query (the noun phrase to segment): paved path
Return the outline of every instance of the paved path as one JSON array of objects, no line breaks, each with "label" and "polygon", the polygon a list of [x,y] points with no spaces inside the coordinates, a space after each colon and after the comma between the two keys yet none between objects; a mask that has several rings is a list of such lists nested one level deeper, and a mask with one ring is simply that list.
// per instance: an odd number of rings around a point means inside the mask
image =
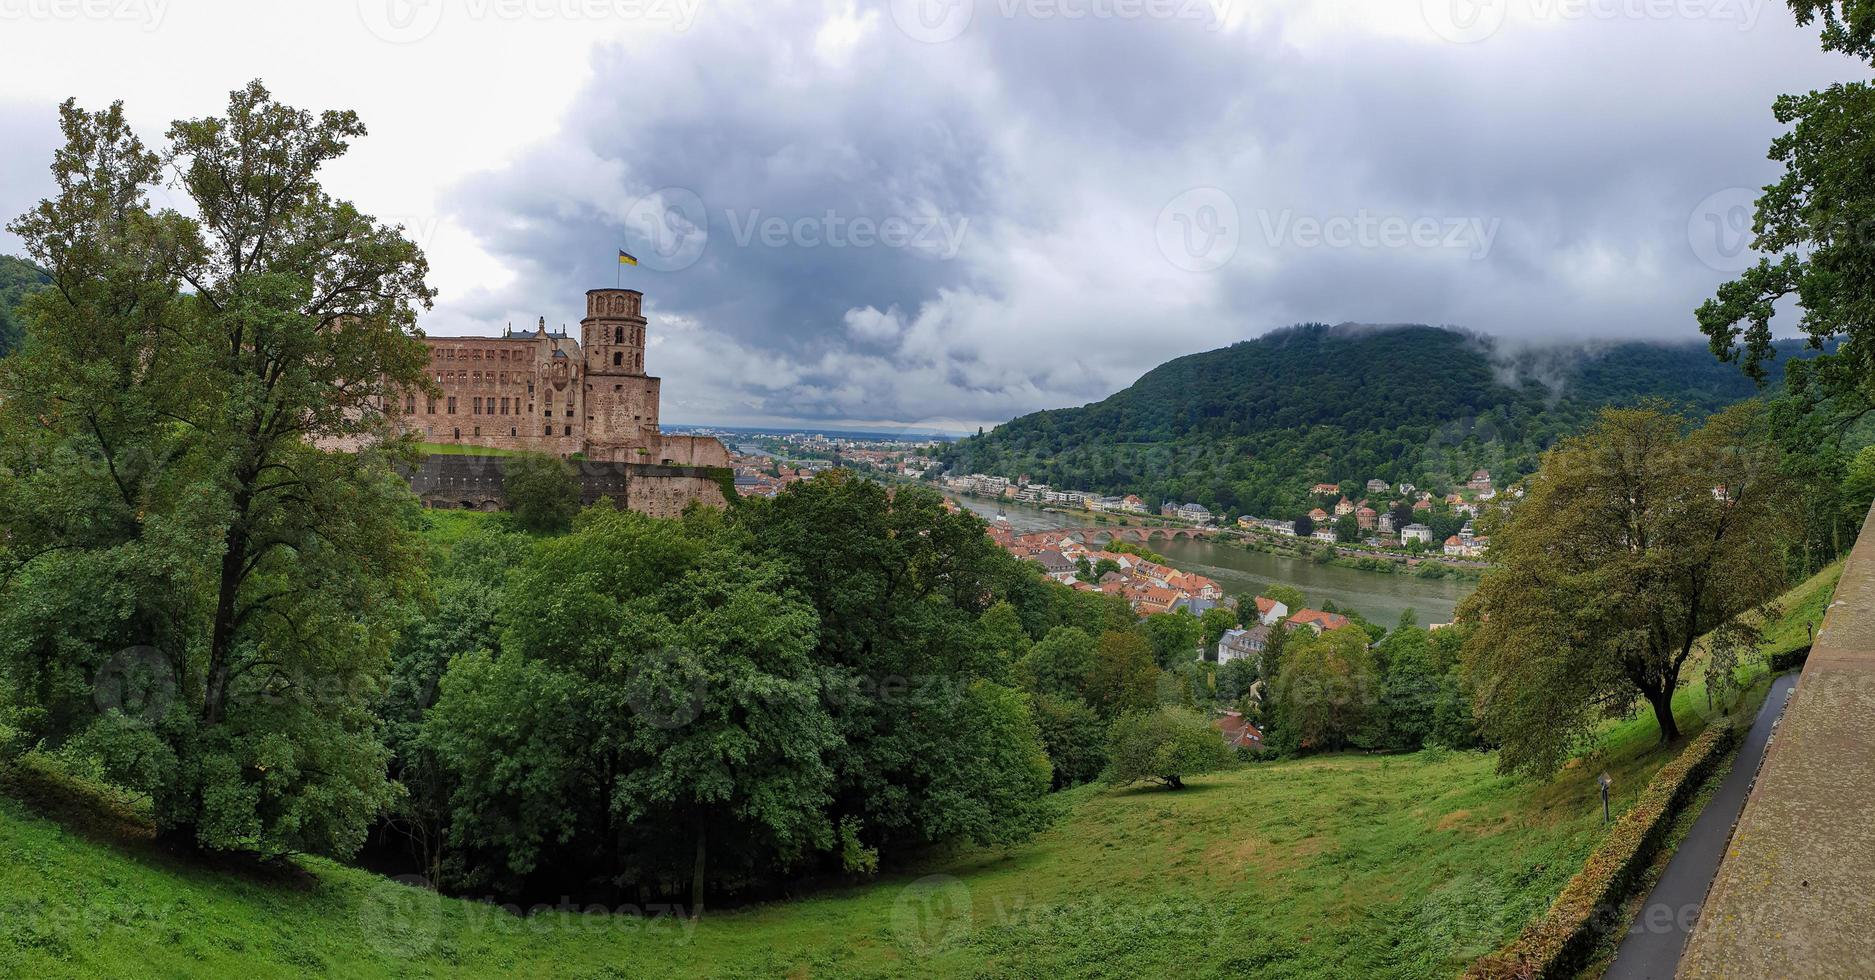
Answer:
[{"label": "paved path", "polygon": [[1603,980],[1672,980],[1687,941],[1760,766],[1770,731],[1782,712],[1797,677],[1789,673],[1776,679],[1768,696],[1741,745],[1731,769],[1681,842],[1620,946]]}]

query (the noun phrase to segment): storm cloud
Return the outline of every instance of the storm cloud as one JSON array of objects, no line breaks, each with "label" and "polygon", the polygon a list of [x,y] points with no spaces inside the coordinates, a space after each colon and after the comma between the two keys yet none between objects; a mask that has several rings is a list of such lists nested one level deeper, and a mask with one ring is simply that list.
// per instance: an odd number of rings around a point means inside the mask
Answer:
[{"label": "storm cloud", "polygon": [[[966,427],[1105,397],[1160,362],[1302,321],[1447,323],[1524,343],[1695,336],[1691,309],[1746,260],[1741,209],[1777,171],[1765,158],[1774,96],[1865,74],[1854,61],[1823,53],[1782,5],[1761,0],[1282,0],[893,0],[879,3],[670,1],[685,16],[563,47],[586,68],[546,135],[442,183],[426,221],[468,240],[494,274],[445,291],[424,326],[437,333],[498,331],[506,322],[576,322],[583,290],[621,280],[645,291],[652,323],[648,368],[661,375],[668,421]],[[617,268],[616,249],[639,256],[638,268]],[[449,20],[426,45],[448,42]]]}]

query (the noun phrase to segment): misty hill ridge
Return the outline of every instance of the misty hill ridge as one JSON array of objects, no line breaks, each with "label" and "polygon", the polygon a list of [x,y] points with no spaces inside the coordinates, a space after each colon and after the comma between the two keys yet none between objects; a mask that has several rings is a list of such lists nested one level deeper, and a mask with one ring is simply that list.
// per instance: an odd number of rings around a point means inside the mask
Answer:
[{"label": "misty hill ridge", "polygon": [[[1287,517],[1300,512],[1309,483],[1377,479],[1438,487],[1482,466],[1504,481],[1532,472],[1543,448],[1585,426],[1601,407],[1662,398],[1700,416],[1754,395],[1757,388],[1733,365],[1718,362],[1703,342],[1617,342],[1515,349],[1484,335],[1443,327],[1306,324],[1165,362],[1119,393],[1086,406],[1033,413],[947,447],[942,456],[954,471],[1023,476],[1057,487],[1197,502],[1228,512]],[[1801,343],[1780,345],[1782,356],[1802,356]]]}]

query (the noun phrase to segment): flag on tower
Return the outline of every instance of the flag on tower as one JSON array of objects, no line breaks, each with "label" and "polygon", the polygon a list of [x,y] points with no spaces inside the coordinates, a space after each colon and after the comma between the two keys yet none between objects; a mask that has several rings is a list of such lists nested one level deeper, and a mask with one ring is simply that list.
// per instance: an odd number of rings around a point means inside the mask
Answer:
[{"label": "flag on tower", "polygon": [[618,260],[619,264],[636,266],[639,264],[636,258],[623,250],[618,250]]}]

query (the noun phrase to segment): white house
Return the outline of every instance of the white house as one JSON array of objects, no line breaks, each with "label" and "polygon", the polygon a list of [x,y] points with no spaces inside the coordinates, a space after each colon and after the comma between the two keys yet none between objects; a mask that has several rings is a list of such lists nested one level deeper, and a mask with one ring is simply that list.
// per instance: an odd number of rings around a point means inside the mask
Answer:
[{"label": "white house", "polygon": [[1271,631],[1270,626],[1259,625],[1246,629],[1242,628],[1227,630],[1220,639],[1218,647],[1217,661],[1220,667],[1236,659],[1259,658],[1267,646]]},{"label": "white house", "polygon": [[1432,537],[1432,530],[1428,525],[1417,523],[1408,525],[1400,531],[1401,544],[1416,540],[1424,544],[1430,544]]}]

